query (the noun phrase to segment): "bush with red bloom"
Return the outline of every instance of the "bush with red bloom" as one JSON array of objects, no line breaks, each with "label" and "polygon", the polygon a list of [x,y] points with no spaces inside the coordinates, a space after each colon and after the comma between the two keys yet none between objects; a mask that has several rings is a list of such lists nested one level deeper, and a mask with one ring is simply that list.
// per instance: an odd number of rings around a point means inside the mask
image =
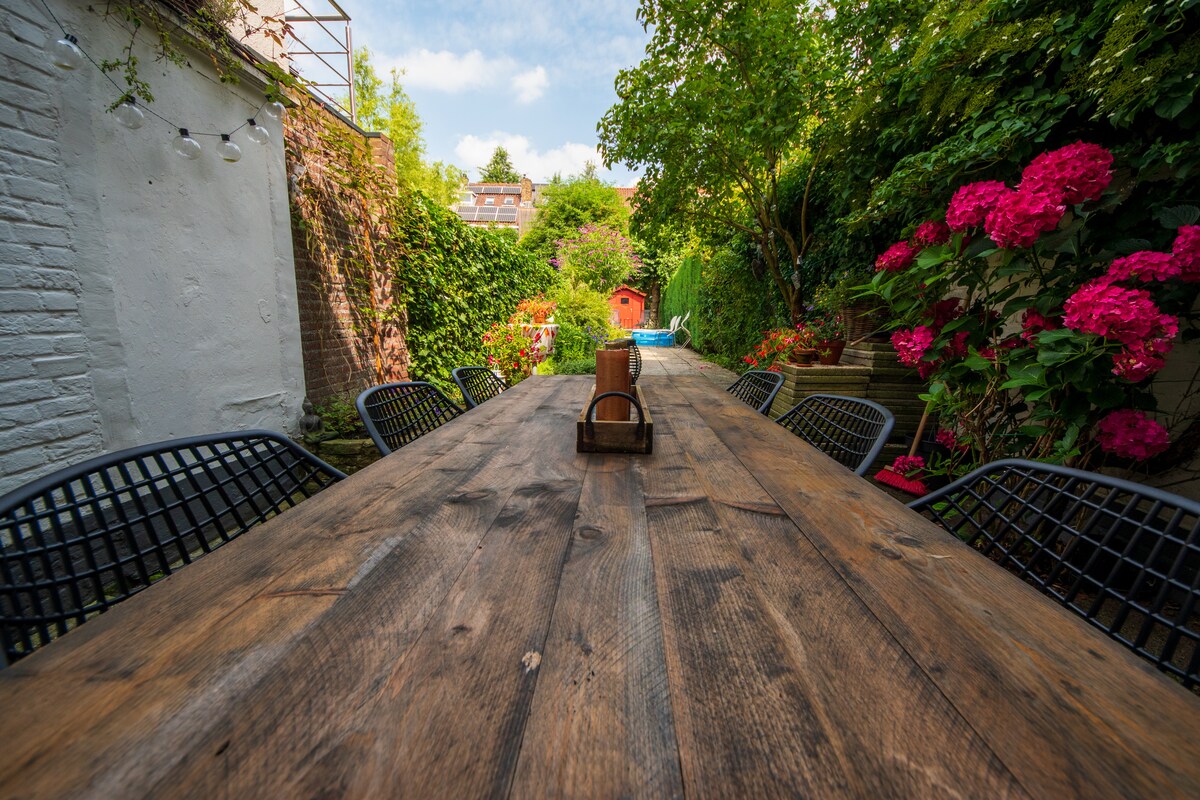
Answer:
[{"label": "bush with red bloom", "polygon": [[961,299],[957,297],[950,297],[937,302],[933,305],[927,315],[932,318],[932,326],[939,330],[951,321],[962,316],[964,311],[961,307]]},{"label": "bush with red bloom", "polygon": [[935,443],[952,451],[961,452],[965,452],[969,449],[968,445],[960,441],[958,437],[952,430],[941,428],[936,434],[934,439]]},{"label": "bush with red bloom", "polygon": [[1169,445],[1168,431],[1160,424],[1150,419],[1142,412],[1129,409],[1121,409],[1110,413],[1097,423],[1095,429],[1095,437],[1102,450],[1122,457],[1140,461],[1162,453]]},{"label": "bush with red bloom", "polygon": [[1063,327],[1058,319],[1042,315],[1031,307],[1022,314],[1022,329],[1021,338],[1028,342],[1035,336],[1043,331],[1055,330]]},{"label": "bush with red bloom", "polygon": [[918,226],[911,239],[912,244],[920,248],[945,244],[951,240],[951,230],[944,222],[934,221],[926,221]]},{"label": "bush with red bloom", "polygon": [[1180,277],[1181,269],[1172,254],[1149,251],[1139,251],[1113,261],[1104,279],[1113,282],[1139,280],[1144,282],[1155,280],[1163,282],[1173,278]]},{"label": "bush with red bloom", "polygon": [[1065,213],[1065,207],[1054,196],[1046,194],[1021,191],[1007,194],[1000,198],[985,219],[985,231],[998,246],[1004,248],[1030,248],[1043,233],[1054,230]]},{"label": "bush with red bloom", "polygon": [[896,272],[905,270],[912,265],[919,250],[908,243],[902,241],[895,244],[878,257],[875,267],[877,271],[883,270]]},{"label": "bush with red bloom", "polygon": [[960,331],[953,334],[943,351],[946,356],[950,358],[965,358],[968,354],[968,341],[970,333],[966,331]]},{"label": "bush with red bloom", "polygon": [[1038,155],[1023,171],[1018,191],[1048,195],[1068,205],[1097,200],[1111,182],[1113,157],[1104,147],[1090,143],[1078,142],[1059,149]]},{"label": "bush with red bloom", "polygon": [[1178,331],[1178,323],[1174,317],[1162,314],[1147,291],[1130,289],[1110,284],[1101,279],[1084,284],[1065,302],[1063,320],[1065,327],[1084,333],[1092,334],[1130,346],[1156,338],[1172,339]]},{"label": "bush with red bloom", "polygon": [[960,233],[981,225],[1002,196],[1012,192],[1002,181],[983,181],[962,186],[956,192],[950,202],[946,216],[946,222],[950,230]]},{"label": "bush with red bloom", "polygon": [[901,363],[907,366],[918,366],[930,348],[936,336],[935,331],[927,326],[918,326],[909,330],[900,329],[893,333],[891,341]]},{"label": "bush with red bloom", "polygon": [[1140,347],[1132,347],[1113,355],[1113,365],[1112,374],[1134,383],[1138,383],[1155,374],[1165,366],[1165,360],[1152,350]]},{"label": "bush with red bloom", "polygon": [[1181,279],[1186,282],[1200,282],[1200,225],[1188,225],[1179,227],[1177,237],[1173,243],[1172,254],[1175,265],[1179,268]]}]

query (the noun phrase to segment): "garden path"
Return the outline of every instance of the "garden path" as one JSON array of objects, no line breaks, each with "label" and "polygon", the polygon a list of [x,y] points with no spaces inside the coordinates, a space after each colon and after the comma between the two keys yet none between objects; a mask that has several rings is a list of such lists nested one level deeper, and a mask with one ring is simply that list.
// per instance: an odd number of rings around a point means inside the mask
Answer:
[{"label": "garden path", "polygon": [[738,377],[734,372],[703,360],[700,354],[687,348],[649,347],[640,347],[642,358],[642,376],[676,376],[694,374],[701,374],[724,387],[729,385]]}]

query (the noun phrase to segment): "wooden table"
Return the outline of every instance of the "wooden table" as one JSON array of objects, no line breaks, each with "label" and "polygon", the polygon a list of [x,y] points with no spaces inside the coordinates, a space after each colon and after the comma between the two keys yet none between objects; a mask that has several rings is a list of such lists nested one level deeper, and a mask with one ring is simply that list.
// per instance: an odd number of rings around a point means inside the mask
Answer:
[{"label": "wooden table", "polygon": [[1024,584],[699,377],[645,379],[656,422],[654,456],[576,455],[574,422],[591,382],[581,378],[533,378],[225,547],[0,673],[0,797],[619,797],[1001,797],[1200,797],[1200,700]]}]

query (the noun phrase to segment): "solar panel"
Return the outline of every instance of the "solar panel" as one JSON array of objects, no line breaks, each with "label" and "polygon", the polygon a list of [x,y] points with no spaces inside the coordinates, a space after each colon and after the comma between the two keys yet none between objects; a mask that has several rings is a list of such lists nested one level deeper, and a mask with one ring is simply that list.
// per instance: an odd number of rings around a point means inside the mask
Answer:
[{"label": "solar panel", "polygon": [[497,210],[497,221],[504,222],[517,222],[517,217],[515,209],[509,209],[501,208]]}]

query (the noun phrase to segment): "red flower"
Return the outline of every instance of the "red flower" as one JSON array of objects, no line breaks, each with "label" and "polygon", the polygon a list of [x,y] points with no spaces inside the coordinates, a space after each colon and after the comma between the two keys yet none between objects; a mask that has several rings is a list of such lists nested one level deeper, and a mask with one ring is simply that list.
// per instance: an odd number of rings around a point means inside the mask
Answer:
[{"label": "red flower", "polygon": [[1165,366],[1165,360],[1151,349],[1138,346],[1133,346],[1113,356],[1114,367],[1111,373],[1134,383],[1140,382],[1156,373]]},{"label": "red flower", "polygon": [[1098,199],[1111,182],[1113,157],[1106,149],[1094,144],[1079,142],[1039,155],[1024,169],[1018,191],[1049,195],[1057,201],[1070,205]]},{"label": "red flower", "polygon": [[1096,439],[1102,450],[1113,453],[1119,456],[1136,460],[1144,460],[1165,451],[1169,445],[1169,437],[1165,428],[1158,423],[1147,418],[1143,412],[1126,409],[1111,412],[1096,424]]},{"label": "red flower", "polygon": [[1154,280],[1162,282],[1175,277],[1180,277],[1181,267],[1172,254],[1149,251],[1139,251],[1113,261],[1105,278],[1109,281],[1130,281],[1135,279],[1147,282]]},{"label": "red flower", "polygon": [[1020,191],[1003,195],[986,217],[985,230],[997,245],[1004,248],[1030,248],[1041,234],[1055,229],[1065,212],[1065,207],[1052,195]]},{"label": "red flower", "polygon": [[940,330],[949,322],[962,316],[963,310],[959,308],[960,304],[960,298],[955,297],[951,297],[935,303],[931,310],[925,315],[932,318],[932,326]]},{"label": "red flower", "polygon": [[970,448],[967,444],[960,441],[954,432],[948,429],[942,428],[937,433],[934,440],[936,443],[953,451],[964,452]]},{"label": "red flower", "polygon": [[1043,331],[1060,329],[1063,325],[1055,318],[1044,316],[1031,307],[1025,311],[1022,317],[1023,331],[1020,336],[1026,341],[1030,341],[1039,333]]},{"label": "red flower", "polygon": [[1068,328],[1084,333],[1099,335],[1107,339],[1118,341],[1127,346],[1141,345],[1149,340],[1172,340],[1178,332],[1177,318],[1161,313],[1146,290],[1128,289],[1108,283],[1100,279],[1083,284],[1065,303],[1063,321]]},{"label": "red flower", "polygon": [[886,270],[891,271],[903,271],[912,265],[919,250],[906,242],[897,242],[879,256],[876,262],[876,271]]},{"label": "red flower", "polygon": [[965,185],[959,188],[951,199],[946,216],[947,225],[954,232],[964,232],[968,229],[982,224],[988,214],[995,206],[999,198],[1011,191],[1001,181],[983,181]]},{"label": "red flower", "polygon": [[892,471],[911,478],[925,468],[925,460],[919,456],[900,456],[895,458],[891,466]]},{"label": "red flower", "polygon": [[901,363],[907,366],[915,367],[921,364],[923,356],[927,353],[935,337],[935,333],[933,329],[927,326],[918,326],[910,330],[898,330],[891,336],[891,341]]},{"label": "red flower", "polygon": [[966,331],[961,331],[956,333],[952,336],[950,341],[944,349],[945,354],[950,357],[957,358],[965,358],[968,354],[967,340],[970,334]]},{"label": "red flower", "polygon": [[1172,248],[1173,261],[1180,271],[1179,275],[1184,282],[1200,282],[1200,225],[1189,225],[1180,227]]},{"label": "red flower", "polygon": [[927,247],[945,244],[950,241],[951,235],[950,229],[944,222],[936,221],[926,221],[918,226],[911,240],[913,244],[919,247]]}]

